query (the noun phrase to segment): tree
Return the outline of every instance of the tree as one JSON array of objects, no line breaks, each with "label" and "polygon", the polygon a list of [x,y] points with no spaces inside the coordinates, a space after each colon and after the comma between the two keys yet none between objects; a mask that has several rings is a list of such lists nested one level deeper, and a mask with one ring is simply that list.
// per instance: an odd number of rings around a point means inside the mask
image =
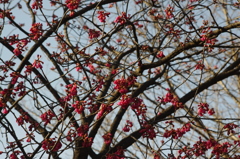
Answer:
[{"label": "tree", "polygon": [[26,159],[35,158],[66,158],[81,159],[92,158],[97,159],[150,158],[240,158],[239,112],[240,108],[240,82],[239,32],[240,24],[238,20],[240,3],[227,0],[217,1],[201,0],[168,0],[103,0],[99,1],[81,0],[28,0],[22,1],[0,0],[1,35],[0,40],[1,44],[0,103],[1,113],[0,118],[1,132],[2,136],[0,153],[2,157],[13,159],[22,158]]}]

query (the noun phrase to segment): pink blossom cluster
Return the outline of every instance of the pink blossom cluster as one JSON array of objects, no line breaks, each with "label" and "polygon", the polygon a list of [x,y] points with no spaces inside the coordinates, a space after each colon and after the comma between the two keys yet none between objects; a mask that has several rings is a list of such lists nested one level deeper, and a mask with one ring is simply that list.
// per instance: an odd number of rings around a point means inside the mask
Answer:
[{"label": "pink blossom cluster", "polygon": [[112,140],[112,138],[113,138],[111,133],[107,133],[102,136],[104,140],[104,143],[108,145],[111,144]]},{"label": "pink blossom cluster", "polygon": [[133,126],[133,123],[129,120],[127,120],[125,125],[123,129],[124,132],[129,132],[131,127]]},{"label": "pink blossom cluster", "polygon": [[227,134],[230,135],[231,133],[234,134],[235,132],[235,130],[234,129],[239,127],[239,126],[233,123],[229,123],[227,124],[222,128],[227,130]]},{"label": "pink blossom cluster", "polygon": [[163,135],[163,137],[167,138],[172,137],[174,139],[178,139],[178,138],[183,136],[186,132],[190,131],[191,125],[190,123],[187,123],[181,128],[168,130],[167,129]]},{"label": "pink blossom cluster", "polygon": [[21,115],[16,119],[16,122],[19,126],[24,124],[25,122],[28,123],[29,121],[29,115],[28,117],[27,113],[25,113]]},{"label": "pink blossom cluster", "polygon": [[205,64],[204,66],[203,62],[199,61],[195,66],[195,69],[198,70],[203,70],[205,68]]},{"label": "pink blossom cluster", "polygon": [[33,67],[32,65],[29,65],[25,66],[25,68],[27,70],[24,71],[25,75],[30,75],[32,73]]},{"label": "pink blossom cluster", "polygon": [[128,92],[129,87],[130,87],[136,82],[136,78],[132,76],[131,76],[126,79],[123,78],[115,80],[114,83],[115,85],[114,89],[116,89],[122,94],[124,94]]},{"label": "pink blossom cluster", "polygon": [[200,103],[198,106],[198,114],[199,116],[203,116],[205,113],[206,115],[206,111],[209,115],[213,115],[215,113],[213,108],[209,109],[209,105],[206,103]]},{"label": "pink blossom cluster", "polygon": [[75,139],[77,135],[73,129],[70,129],[67,134],[66,139],[66,140],[71,142]]},{"label": "pink blossom cluster", "polygon": [[37,55],[37,59],[35,60],[34,61],[32,65],[32,67],[38,69],[38,68],[42,69],[44,67],[41,65],[45,63],[39,59],[41,59],[41,55]]},{"label": "pink blossom cluster", "polygon": [[32,24],[32,26],[30,30],[30,36],[29,34],[30,38],[30,39],[34,40],[38,40],[42,35],[43,33],[42,24],[40,23],[36,23]]},{"label": "pink blossom cluster", "polygon": [[44,123],[45,126],[51,122],[49,121],[53,120],[51,119],[56,116],[51,110],[46,111],[48,112],[43,113],[40,117]]},{"label": "pink blossom cluster", "polygon": [[141,102],[143,102],[142,99],[137,98],[133,98],[128,95],[124,94],[121,96],[121,100],[117,103],[120,107],[121,106],[122,109],[127,109],[130,105],[131,107],[131,109],[136,111],[137,116],[138,115],[142,115],[144,116],[147,110],[146,105]]},{"label": "pink blossom cluster", "polygon": [[13,51],[16,56],[19,56],[24,50],[25,52],[25,47],[29,42],[29,40],[25,39],[23,39],[18,42],[16,47]]},{"label": "pink blossom cluster", "polygon": [[62,146],[61,142],[57,141],[56,142],[54,138],[49,138],[51,139],[44,139],[42,142],[42,148],[46,151],[54,151],[55,152],[59,150]]},{"label": "pink blossom cluster", "polygon": [[66,91],[67,92],[67,96],[65,97],[65,101],[70,101],[72,97],[76,96],[78,91],[77,92],[78,87],[76,83],[72,83],[74,84],[70,84],[65,86],[66,88],[65,92]]},{"label": "pink blossom cluster", "polygon": [[11,84],[16,84],[18,79],[18,78],[22,78],[22,75],[20,73],[16,72],[12,72],[10,75],[11,78],[12,76]]},{"label": "pink blossom cluster", "polygon": [[209,29],[211,28],[208,28],[204,30],[203,29],[202,34],[200,40],[204,42],[204,46],[207,47],[208,47],[208,51],[211,52],[213,48],[211,46],[215,45],[215,44],[218,40],[215,38],[211,38],[207,36],[213,32]]},{"label": "pink blossom cluster", "polygon": [[167,19],[170,19],[174,17],[173,13],[174,9],[174,8],[169,5],[165,10],[164,9]]},{"label": "pink blossom cluster", "polygon": [[14,16],[11,16],[12,12],[9,11],[11,10],[4,10],[0,9],[0,19],[4,19],[5,17],[12,18],[13,20]]},{"label": "pink blossom cluster", "polygon": [[9,41],[9,44],[12,45],[13,45],[19,42],[19,34],[15,35],[14,33],[11,37],[10,35],[9,38],[4,37],[4,40]]},{"label": "pink blossom cluster", "polygon": [[159,51],[156,56],[157,58],[161,58],[165,57],[165,54],[164,56],[163,51]]},{"label": "pink blossom cluster", "polygon": [[69,10],[73,10],[78,8],[80,3],[80,0],[66,0],[65,2],[67,7],[68,7]]},{"label": "pink blossom cluster", "polygon": [[80,114],[84,111],[85,107],[84,109],[85,101],[75,101],[74,105],[73,103],[72,106],[74,109],[75,107],[75,113],[76,111],[79,115]]},{"label": "pink blossom cluster", "polygon": [[35,9],[38,10],[38,9],[43,7],[42,4],[43,4],[42,0],[34,0],[34,1],[31,7],[33,8],[31,9]]},{"label": "pink blossom cluster", "polygon": [[9,0],[0,0],[0,4],[5,3],[9,3]]},{"label": "pink blossom cluster", "polygon": [[13,90],[14,90],[14,94],[17,94],[17,92],[19,97],[25,95],[26,91],[26,89],[25,85],[23,81],[19,82]]},{"label": "pink blossom cluster", "polygon": [[83,124],[85,125],[81,125],[77,130],[77,132],[78,136],[83,137],[87,136],[89,128],[89,125],[87,124]]},{"label": "pink blossom cluster", "polygon": [[142,132],[142,137],[144,138],[148,138],[153,140],[156,136],[156,133],[154,129],[155,127],[150,124],[149,124],[145,122],[143,122],[142,127],[143,127],[140,131],[141,134]]},{"label": "pink blossom cluster", "polygon": [[88,29],[89,40],[90,39],[91,40],[95,38],[98,38],[101,34],[101,32],[99,31],[94,30],[96,29]]},{"label": "pink blossom cluster", "polygon": [[100,22],[105,23],[106,21],[106,16],[107,18],[110,14],[111,13],[107,13],[103,11],[99,11],[97,12],[98,14],[98,18]]},{"label": "pink blossom cluster", "polygon": [[168,93],[164,96],[166,97],[160,98],[160,102],[164,104],[169,103],[170,103],[176,108],[174,109],[183,108],[183,104],[180,102],[179,102],[178,98],[173,96],[173,94],[169,91],[171,90],[167,89]]},{"label": "pink blossom cluster", "polygon": [[[216,159],[220,159],[221,155],[228,154],[232,145],[231,143],[225,142],[221,144],[214,140],[215,139],[210,139],[206,141],[202,141],[201,137],[199,137],[199,141],[198,141],[194,144],[192,148],[188,148],[187,146],[184,147],[180,150],[177,152],[180,154],[178,158],[181,156],[181,158],[188,158],[190,156],[194,156],[198,157],[203,155],[204,156],[209,149],[212,149],[211,153],[214,154]],[[237,158],[239,158],[238,156]]]},{"label": "pink blossom cluster", "polygon": [[114,20],[115,23],[119,23],[121,25],[125,24],[130,18],[130,15],[127,16],[125,12],[121,12],[123,13]]},{"label": "pink blossom cluster", "polygon": [[112,111],[112,104],[108,105],[109,104],[101,104],[99,111],[97,114],[97,117],[95,118],[99,119],[103,116],[107,114]]}]

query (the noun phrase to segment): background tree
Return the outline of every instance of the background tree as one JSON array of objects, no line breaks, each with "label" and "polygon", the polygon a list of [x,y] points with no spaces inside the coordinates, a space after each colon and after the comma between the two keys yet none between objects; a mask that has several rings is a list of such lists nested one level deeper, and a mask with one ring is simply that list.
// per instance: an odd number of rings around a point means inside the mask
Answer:
[{"label": "background tree", "polygon": [[1,133],[2,138],[0,150],[1,158],[22,158],[26,159],[35,158],[66,158],[81,159],[92,158],[96,159],[151,158],[240,158],[239,119],[240,108],[239,77],[240,73],[239,40],[240,25],[239,18],[240,4],[231,0],[214,1],[208,0],[104,0],[100,1],[84,0],[0,0],[1,36],[1,66],[0,79],[1,83],[0,100],[1,113],[0,117]]}]

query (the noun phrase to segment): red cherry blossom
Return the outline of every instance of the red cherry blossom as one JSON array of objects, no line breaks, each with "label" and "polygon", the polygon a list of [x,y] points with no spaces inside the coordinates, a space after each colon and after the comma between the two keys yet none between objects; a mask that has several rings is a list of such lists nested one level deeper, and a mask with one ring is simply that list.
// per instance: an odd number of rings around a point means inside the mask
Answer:
[{"label": "red cherry blossom", "polygon": [[106,16],[107,18],[110,14],[111,13],[107,13],[103,11],[99,11],[97,12],[98,14],[98,18],[100,22],[105,23],[106,21]]},{"label": "red cherry blossom", "polygon": [[165,54],[164,56],[163,51],[159,51],[156,56],[156,57],[161,58],[165,57]]},{"label": "red cherry blossom", "polygon": [[42,148],[46,151],[55,151],[55,152],[59,150],[62,146],[61,142],[57,141],[53,138],[49,138],[51,139],[46,139],[42,141]]},{"label": "red cherry blossom", "polygon": [[97,119],[100,119],[102,116],[107,114],[112,111],[112,105],[102,104],[101,105],[99,111],[97,114]]},{"label": "red cherry blossom", "polygon": [[29,38],[33,40],[37,40],[42,36],[43,32],[42,25],[41,23],[35,23],[33,24],[32,25],[32,26],[30,30],[30,32],[31,32],[29,36],[31,37]]},{"label": "red cherry blossom", "polygon": [[67,8],[68,6],[69,10],[73,10],[78,8],[80,3],[80,0],[67,0],[65,1]]},{"label": "red cherry blossom", "polygon": [[83,124],[85,125],[81,125],[77,130],[77,132],[78,136],[83,137],[87,135],[89,129],[89,125],[87,124]]},{"label": "red cherry blossom", "polygon": [[55,114],[50,110],[46,111],[48,112],[43,113],[40,117],[44,123],[45,127],[48,123],[49,124],[53,117],[55,117]]},{"label": "red cherry blossom", "polygon": [[[34,60],[33,65],[32,63],[32,67],[37,68],[38,70],[38,68],[42,69],[42,65],[44,62],[40,60],[41,56],[42,55],[37,55],[37,60]],[[30,66],[29,67],[30,69]]]},{"label": "red cherry blossom", "polygon": [[233,123],[229,123],[227,124],[222,128],[227,130],[227,133],[228,135],[236,133],[235,132],[235,130],[234,129],[238,127],[239,127],[239,126]]},{"label": "red cherry blossom", "polygon": [[123,129],[124,132],[129,132],[131,127],[133,126],[133,123],[131,121],[127,120],[126,123],[125,127]]},{"label": "red cherry blossom", "polygon": [[42,0],[34,0],[33,4],[32,5],[32,9],[34,9],[39,10],[37,9],[44,7],[42,5],[42,3],[43,5]]},{"label": "red cherry blossom", "polygon": [[174,17],[173,13],[174,9],[173,7],[169,5],[165,10],[165,12],[167,19],[170,19]]},{"label": "red cherry blossom", "polygon": [[115,23],[119,23],[121,25],[125,24],[130,18],[130,15],[127,16],[125,12],[121,12],[123,13],[114,20]]},{"label": "red cherry blossom", "polygon": [[144,122],[142,126],[143,127],[140,131],[140,134],[141,132],[144,139],[145,137],[151,139],[152,140],[156,137],[156,133],[154,129],[155,127],[145,122]]},{"label": "red cherry blossom", "polygon": [[111,144],[112,140],[112,135],[110,133],[106,133],[106,134],[102,136],[104,140],[104,143],[108,145]]},{"label": "red cherry blossom", "polygon": [[81,114],[83,112],[84,108],[84,103],[86,102],[82,101],[76,101],[73,105],[72,103],[72,107],[75,108],[75,112],[78,112],[76,113]]},{"label": "red cherry blossom", "polygon": [[97,31],[93,29],[89,29],[88,31],[89,39],[91,40],[97,38],[101,35],[101,32],[99,31]]}]

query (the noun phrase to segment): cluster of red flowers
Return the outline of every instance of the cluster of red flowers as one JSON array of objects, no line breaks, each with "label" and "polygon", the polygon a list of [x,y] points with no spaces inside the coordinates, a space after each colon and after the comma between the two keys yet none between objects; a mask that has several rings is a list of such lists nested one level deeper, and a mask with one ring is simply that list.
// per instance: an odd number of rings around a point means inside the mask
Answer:
[{"label": "cluster of red flowers", "polygon": [[28,123],[29,121],[29,116],[26,114],[19,116],[16,120],[16,122],[19,126],[24,124],[24,122]]},{"label": "cluster of red flowers", "polygon": [[4,37],[4,40],[9,41],[9,44],[12,45],[13,45],[19,42],[19,38],[18,40],[19,34],[15,35],[14,33],[11,37],[10,35],[9,38]]},{"label": "cluster of red flowers", "polygon": [[213,115],[215,113],[213,108],[211,109],[209,109],[209,105],[206,103],[200,103],[198,106],[198,115],[200,116],[204,116],[202,115],[206,113],[206,111],[209,115]]},{"label": "cluster of red flowers", "polygon": [[128,92],[129,87],[130,87],[136,82],[136,78],[132,76],[131,76],[126,79],[123,78],[115,80],[114,83],[115,85],[114,89],[116,89],[122,94],[124,94]]},{"label": "cluster of red flowers", "polygon": [[18,42],[16,47],[13,51],[16,56],[19,56],[24,50],[25,52],[25,47],[29,42],[29,40],[25,39],[23,39]]},{"label": "cluster of red flowers", "polygon": [[111,133],[107,133],[102,136],[104,140],[104,143],[108,145],[111,144],[112,140],[112,136]]},{"label": "cluster of red flowers", "polygon": [[101,34],[101,32],[99,31],[97,31],[93,29],[89,29],[88,31],[89,39],[91,40],[95,38],[98,38]]},{"label": "cluster of red flowers", "polygon": [[[225,142],[221,144],[216,141],[212,139],[210,139],[206,141],[202,141],[201,137],[199,137],[199,141],[196,142],[193,146],[193,148],[189,148],[186,146],[184,147],[180,150],[177,152],[180,154],[178,158],[181,156],[181,158],[189,157],[190,156],[194,156],[198,157],[205,154],[209,149],[212,149],[212,154],[216,155],[215,158],[218,159],[219,159],[221,155],[227,154],[229,153],[229,149],[232,145],[231,143]],[[238,156],[237,158],[239,158]],[[183,155],[185,156],[182,156]]]},{"label": "cluster of red flowers", "polygon": [[160,102],[164,104],[169,103],[171,103],[176,109],[181,108],[183,108],[183,106],[181,102],[179,102],[178,98],[173,96],[170,92],[170,91],[171,90],[167,89],[168,93],[166,94],[164,98],[160,98]]},{"label": "cluster of red flowers", "polygon": [[122,15],[118,16],[114,21],[115,23],[119,23],[121,25],[125,24],[130,18],[130,15],[127,16],[125,12],[122,12]]},{"label": "cluster of red flowers", "polygon": [[156,136],[156,133],[154,129],[155,127],[145,122],[142,124],[142,128],[143,127],[140,131],[141,134],[142,132],[142,137],[144,138],[148,138],[153,140]]},{"label": "cluster of red flowers", "polygon": [[44,62],[40,60],[41,56],[42,55],[37,55],[37,60],[34,60],[33,65],[32,63],[32,67],[36,68],[37,70],[38,68],[42,69],[42,65]]},{"label": "cluster of red flowers", "polygon": [[50,124],[50,120],[51,121],[54,116],[55,118],[55,114],[50,110],[46,111],[48,112],[43,113],[40,117],[41,118],[44,123],[45,121],[44,125],[46,126],[49,122]]},{"label": "cluster of red flowers", "polygon": [[188,123],[186,124],[181,128],[168,130],[167,129],[163,135],[163,137],[166,137],[167,138],[172,136],[173,139],[178,139],[178,138],[183,136],[186,132],[190,131],[191,125],[192,124]]},{"label": "cluster of red flowers", "polygon": [[161,58],[165,57],[165,54],[164,56],[163,51],[159,51],[156,56],[157,58]]},{"label": "cluster of red flowers", "polygon": [[74,84],[70,84],[65,86],[66,88],[66,90],[65,90],[67,93],[67,95],[64,100],[66,101],[70,101],[72,97],[73,97],[77,95],[77,89],[78,87],[76,83],[72,83]]},{"label": "cluster of red flowers", "polygon": [[83,124],[85,125],[81,125],[77,130],[77,132],[78,136],[83,137],[87,136],[88,131],[89,129],[89,125],[87,124]]},{"label": "cluster of red flowers", "polygon": [[72,129],[71,128],[68,132],[66,137],[67,141],[73,142],[72,141],[76,138],[76,134],[74,130]]},{"label": "cluster of red flowers", "polygon": [[124,132],[129,132],[131,127],[133,126],[133,123],[131,121],[127,120],[126,123],[126,124],[123,129]]},{"label": "cluster of red flowers", "polygon": [[30,75],[32,73],[33,67],[32,65],[29,65],[25,66],[26,70],[24,71],[25,75]]},{"label": "cluster of red flowers", "polygon": [[46,139],[42,141],[42,148],[46,151],[54,151],[55,152],[59,150],[62,146],[61,142],[57,141],[56,142],[54,138],[49,138],[51,139]]},{"label": "cluster of red flowers", "polygon": [[[11,10],[4,10],[0,9],[0,19],[2,19],[6,17],[10,18],[12,13],[12,12],[9,11]],[[14,18],[13,15],[12,18]]]},{"label": "cluster of red flowers", "polygon": [[211,52],[213,48],[211,46],[215,44],[218,40],[215,38],[210,39],[208,36],[208,34],[210,34],[213,32],[209,29],[211,28],[208,28],[204,30],[203,29],[202,34],[200,40],[204,42],[204,46],[207,47],[208,47],[208,51]]},{"label": "cluster of red flowers", "polygon": [[67,8],[68,6],[69,10],[73,10],[78,8],[80,3],[80,0],[67,0],[65,1]]},{"label": "cluster of red flowers", "polygon": [[121,96],[121,99],[117,104],[121,106],[123,110],[124,109],[127,109],[129,105],[133,102],[133,97],[132,99],[129,95],[125,95],[125,94]]},{"label": "cluster of red flowers", "polygon": [[165,10],[164,9],[167,19],[170,19],[174,17],[173,13],[174,9],[174,8],[169,5]]},{"label": "cluster of red flowers", "polygon": [[111,13],[106,13],[103,11],[99,11],[97,12],[98,14],[98,18],[100,22],[105,23],[106,21],[106,16],[107,18],[110,14]]},{"label": "cluster of red flowers", "polygon": [[35,23],[33,24],[32,25],[32,26],[30,30],[30,32],[31,32],[29,36],[31,37],[29,38],[33,40],[37,40],[42,36],[43,32],[42,25],[41,23]]},{"label": "cluster of red flowers", "polygon": [[84,106],[85,102],[83,101],[76,101],[73,105],[72,103],[72,107],[75,108],[75,112],[78,112],[76,113],[81,114],[83,112],[84,108]]},{"label": "cluster of red flowers", "polygon": [[42,0],[35,0],[33,4],[32,5],[32,9],[34,9],[39,10],[37,9],[44,7],[42,5],[42,3],[43,5]]},{"label": "cluster of red flowers", "polygon": [[112,111],[112,104],[110,105],[105,104],[101,104],[99,111],[97,114],[97,119],[100,119],[102,116],[107,114]]},{"label": "cluster of red flowers", "polygon": [[16,72],[12,72],[10,75],[11,78],[12,76],[11,84],[16,84],[19,77],[20,79],[22,76],[20,73]]},{"label": "cluster of red flowers", "polygon": [[19,97],[25,95],[26,91],[26,88],[23,81],[19,82],[13,90],[14,90],[14,94],[16,95],[17,93]]},{"label": "cluster of red flowers", "polygon": [[229,136],[232,132],[233,135],[235,133],[234,129],[238,127],[239,127],[239,126],[233,123],[230,123],[226,124],[223,128],[223,129],[227,129],[227,133]]},{"label": "cluster of red flowers", "polygon": [[124,150],[120,147],[118,147],[116,152],[112,154],[108,154],[106,155],[106,159],[125,159],[126,157],[124,155]]},{"label": "cluster of red flowers", "polygon": [[202,70],[206,67],[205,66],[202,61],[200,61],[195,65],[195,69],[198,70]]}]

